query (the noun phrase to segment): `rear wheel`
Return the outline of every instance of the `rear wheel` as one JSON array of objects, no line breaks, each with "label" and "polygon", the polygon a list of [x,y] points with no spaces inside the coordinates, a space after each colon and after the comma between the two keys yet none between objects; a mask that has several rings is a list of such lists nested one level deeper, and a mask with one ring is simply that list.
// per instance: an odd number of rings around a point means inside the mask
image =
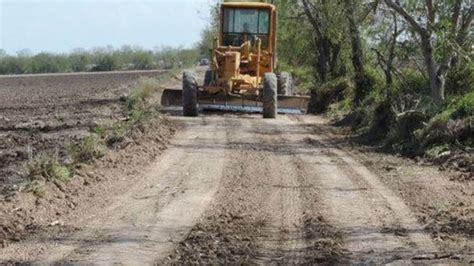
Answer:
[{"label": "rear wheel", "polygon": [[266,73],[264,77],[263,90],[263,118],[276,118],[277,110],[277,78],[275,74],[273,73]]},{"label": "rear wheel", "polygon": [[281,95],[292,95],[293,93],[293,80],[291,74],[287,72],[281,72],[278,76],[278,94]]},{"label": "rear wheel", "polygon": [[183,114],[184,116],[193,117],[198,116],[197,95],[197,87],[198,89],[197,83],[191,71],[185,71],[183,74],[183,89],[182,94]]}]

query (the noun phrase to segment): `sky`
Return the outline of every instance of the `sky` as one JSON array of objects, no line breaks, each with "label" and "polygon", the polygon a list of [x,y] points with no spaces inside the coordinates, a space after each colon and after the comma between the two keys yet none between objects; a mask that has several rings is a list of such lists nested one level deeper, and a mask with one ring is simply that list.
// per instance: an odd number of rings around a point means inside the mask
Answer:
[{"label": "sky", "polygon": [[137,45],[147,49],[166,46],[176,46],[190,47],[199,41],[200,33],[207,23],[209,16],[209,11],[211,0],[0,0],[0,49],[4,49],[8,54],[16,54],[19,50],[27,49],[34,53],[45,52],[66,53],[78,48],[90,49],[95,47],[111,45],[116,48],[126,45]]}]

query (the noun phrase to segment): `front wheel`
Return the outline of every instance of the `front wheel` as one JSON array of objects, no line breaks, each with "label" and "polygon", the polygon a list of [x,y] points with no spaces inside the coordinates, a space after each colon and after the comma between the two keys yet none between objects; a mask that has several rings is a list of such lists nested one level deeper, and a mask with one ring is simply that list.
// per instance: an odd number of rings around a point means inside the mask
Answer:
[{"label": "front wheel", "polygon": [[183,74],[183,84],[182,99],[183,111],[183,115],[189,117],[194,117],[198,116],[198,110],[197,101],[198,97],[197,92],[198,92],[198,88],[196,80],[191,72],[185,71]]},{"label": "front wheel", "polygon": [[264,77],[263,90],[263,100],[262,98],[263,106],[263,118],[276,118],[277,110],[277,78],[275,74],[273,73],[266,73]]}]

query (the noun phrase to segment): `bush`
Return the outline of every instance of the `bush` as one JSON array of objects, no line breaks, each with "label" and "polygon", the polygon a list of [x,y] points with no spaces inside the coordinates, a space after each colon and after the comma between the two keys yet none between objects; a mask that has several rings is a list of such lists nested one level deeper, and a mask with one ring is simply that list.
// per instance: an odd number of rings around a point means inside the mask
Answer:
[{"label": "bush", "polygon": [[136,69],[141,70],[145,70],[152,69],[153,67],[153,57],[152,53],[143,51],[139,51],[134,54],[132,60],[133,68]]},{"label": "bush", "polygon": [[368,132],[368,139],[372,141],[373,140],[378,140],[383,139],[387,135],[395,121],[396,117],[393,111],[389,100],[385,100],[376,104],[371,120],[370,124],[370,128]]},{"label": "bush", "polygon": [[278,70],[282,72],[284,71],[288,72],[292,74],[295,87],[298,93],[306,94],[310,92],[316,82],[314,75],[314,71],[312,67],[306,66],[293,67],[285,63],[280,61],[279,63]]},{"label": "bush", "polygon": [[61,57],[46,53],[40,53],[32,58],[31,65],[31,69],[32,73],[51,73],[64,72],[67,68],[67,66],[66,59],[62,58]]},{"label": "bush", "polygon": [[74,144],[68,146],[68,150],[71,156],[75,163],[85,162],[89,162],[95,159],[103,157],[107,151],[104,141],[94,136],[89,136],[82,140],[78,143]]},{"label": "bush", "polygon": [[93,67],[92,71],[109,71],[118,70],[119,68],[119,64],[118,60],[114,55],[110,54],[106,54],[99,56],[98,60],[97,58],[96,65]]},{"label": "bush", "polygon": [[155,93],[159,91],[162,87],[158,80],[150,78],[142,78],[134,90],[131,94],[127,99],[127,106],[128,110],[140,109],[144,109],[147,102],[150,97]]},{"label": "bush", "polygon": [[474,62],[470,62],[456,67],[450,70],[446,79],[446,91],[447,95],[462,95],[474,91]]},{"label": "bush", "polygon": [[57,180],[64,181],[68,181],[72,175],[70,169],[66,166],[62,164],[55,158],[43,155],[42,155],[27,162],[24,167],[26,172],[27,177],[31,180],[38,180],[45,179],[51,181]]},{"label": "bush", "polygon": [[416,111],[409,111],[411,112],[406,112],[397,116],[388,134],[386,145],[390,146],[392,150],[399,152],[404,155],[412,157],[420,154],[420,143],[417,132],[422,129],[427,118],[422,112]]},{"label": "bush", "polygon": [[356,75],[355,80],[354,103],[357,105],[361,105],[365,98],[372,94],[373,95],[382,95],[385,87],[385,80],[382,73],[378,70],[366,65],[364,75],[360,76]]},{"label": "bush", "polygon": [[444,110],[430,119],[426,127],[419,133],[420,137],[423,141],[424,146],[430,146],[434,144],[441,144],[457,142],[472,142],[473,131],[474,111],[474,91],[463,96],[453,100]]},{"label": "bush", "polygon": [[418,71],[410,69],[406,69],[402,74],[402,78],[397,78],[392,87],[393,89],[391,95],[399,93],[404,94],[415,94],[430,95],[430,86],[428,78]]},{"label": "bush", "polygon": [[346,78],[340,78],[333,81],[327,83],[318,88],[311,91],[311,98],[309,106],[309,112],[314,113],[321,113],[325,112],[328,108],[330,104],[343,100],[346,94],[350,94],[353,89],[352,83]]},{"label": "bush", "polygon": [[83,54],[73,54],[68,57],[68,62],[69,60],[70,67],[73,72],[84,72],[88,70],[88,66],[90,63],[90,61],[89,57],[86,53],[81,53]]}]

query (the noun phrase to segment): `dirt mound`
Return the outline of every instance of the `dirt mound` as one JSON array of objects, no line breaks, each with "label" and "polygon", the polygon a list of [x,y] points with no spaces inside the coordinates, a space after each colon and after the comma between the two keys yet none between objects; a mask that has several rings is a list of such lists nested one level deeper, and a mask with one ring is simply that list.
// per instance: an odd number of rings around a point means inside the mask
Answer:
[{"label": "dirt mound", "polygon": [[201,263],[208,264],[250,263],[257,255],[256,237],[259,235],[262,225],[262,221],[255,220],[253,217],[248,217],[228,212],[222,213],[208,217],[201,223],[195,226],[185,240],[181,242],[175,252],[164,261],[165,263],[178,264]]}]

